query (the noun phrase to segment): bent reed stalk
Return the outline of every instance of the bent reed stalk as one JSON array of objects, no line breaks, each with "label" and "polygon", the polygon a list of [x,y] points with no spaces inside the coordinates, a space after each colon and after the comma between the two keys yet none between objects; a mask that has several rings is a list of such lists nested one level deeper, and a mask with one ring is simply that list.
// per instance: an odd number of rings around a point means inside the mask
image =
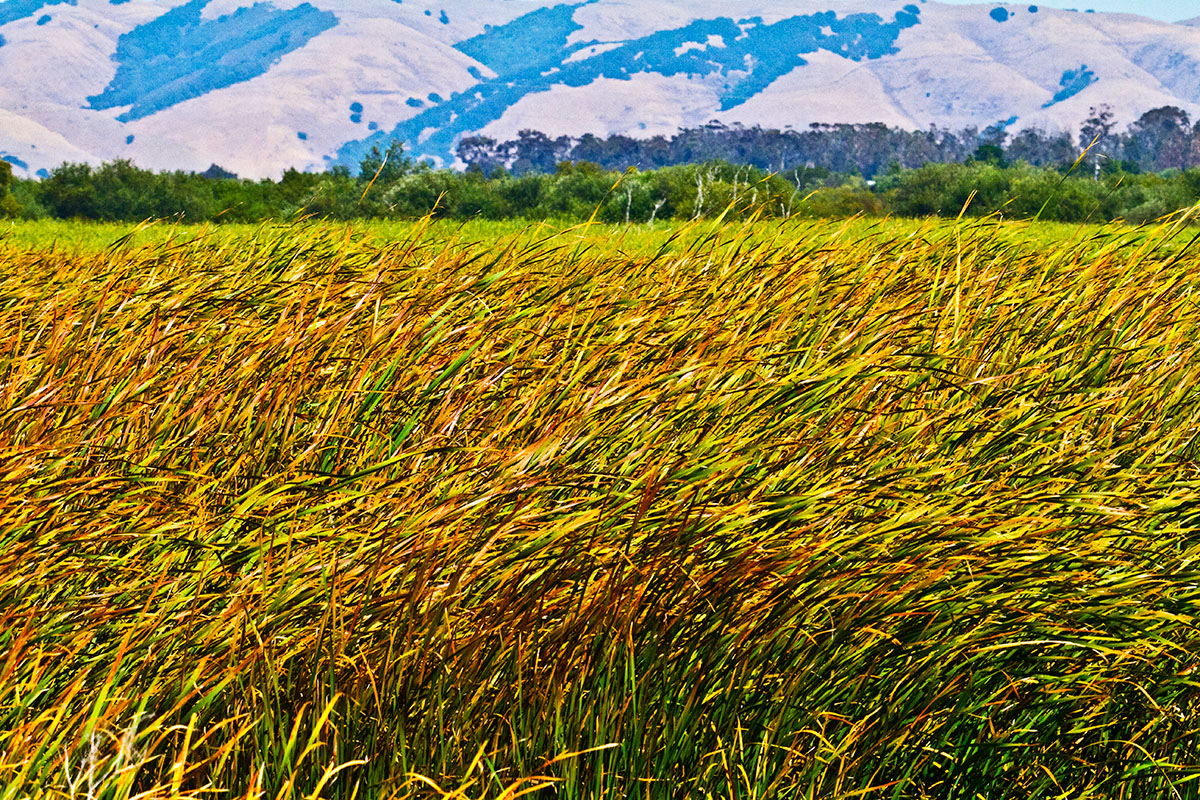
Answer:
[{"label": "bent reed stalk", "polygon": [[265,227],[252,234],[81,253],[0,251],[0,797],[176,798],[249,797],[878,798],[1197,797],[1200,555],[1200,298],[1197,256],[1162,245],[1173,230],[1099,229],[1047,246],[1025,228],[972,222],[688,226],[648,244],[580,231],[473,242],[416,228],[395,242],[325,226]]}]

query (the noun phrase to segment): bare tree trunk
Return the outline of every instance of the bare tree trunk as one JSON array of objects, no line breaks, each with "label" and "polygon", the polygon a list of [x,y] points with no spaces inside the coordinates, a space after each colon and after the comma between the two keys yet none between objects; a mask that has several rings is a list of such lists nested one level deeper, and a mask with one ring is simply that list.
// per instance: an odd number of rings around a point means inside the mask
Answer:
[{"label": "bare tree trunk", "polygon": [[648,221],[649,224],[652,224],[655,220],[657,214],[661,207],[665,204],[666,200],[665,199],[659,199],[655,205],[651,215]]}]

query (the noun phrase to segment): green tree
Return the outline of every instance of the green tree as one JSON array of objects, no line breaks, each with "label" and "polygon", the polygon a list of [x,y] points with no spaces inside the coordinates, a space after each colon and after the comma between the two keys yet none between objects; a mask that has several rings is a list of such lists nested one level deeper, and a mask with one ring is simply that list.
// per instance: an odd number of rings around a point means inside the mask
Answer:
[{"label": "green tree", "polygon": [[405,155],[403,143],[393,139],[386,150],[381,152],[378,145],[373,146],[371,150],[360,162],[359,181],[366,183],[374,182],[377,186],[386,186],[391,184],[413,171],[414,167],[412,160]]},{"label": "green tree", "polygon": [[303,204],[303,214],[321,218],[345,220],[362,216],[359,202],[363,189],[343,170],[335,169],[326,174],[313,188]]},{"label": "green tree", "polygon": [[1115,124],[1114,116],[1110,106],[1105,104],[1098,107],[1090,107],[1088,118],[1082,123],[1079,138],[1079,146],[1083,150],[1090,148],[1089,159],[1092,165],[1093,180],[1099,181],[1102,161],[1111,157]]},{"label": "green tree", "polygon": [[40,184],[39,201],[55,218],[66,219],[79,218],[100,219],[100,211],[94,184],[92,167],[85,163],[65,163],[54,169]]},{"label": "green tree", "polygon": [[0,160],[0,218],[11,218],[19,216],[21,212],[21,207],[13,196],[11,190],[13,179],[12,166],[6,161]]},{"label": "green tree", "polygon": [[984,143],[977,148],[969,162],[975,162],[1002,167],[1007,166],[1004,151],[1001,145],[990,143]]},{"label": "green tree", "polygon": [[1125,137],[1125,147],[1126,157],[1138,162],[1143,169],[1157,171],[1173,167],[1181,169],[1187,168],[1191,142],[1191,127],[1188,113],[1172,105],[1149,110],[1131,125]]}]

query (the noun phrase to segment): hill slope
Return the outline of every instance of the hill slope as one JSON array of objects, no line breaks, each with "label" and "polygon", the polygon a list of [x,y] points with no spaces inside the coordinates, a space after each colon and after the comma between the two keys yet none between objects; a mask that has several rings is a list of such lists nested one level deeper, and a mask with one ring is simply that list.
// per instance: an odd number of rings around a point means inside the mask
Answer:
[{"label": "hill slope", "polygon": [[1200,116],[1200,28],[1125,15],[1080,13],[1006,3],[956,6],[901,0],[747,0],[736,5],[712,0],[585,0],[566,4],[543,0],[460,0],[451,8],[416,0],[0,0],[0,153],[23,174],[37,174],[65,160],[130,158],[152,168],[202,169],[215,162],[248,177],[355,162],[366,148],[400,137],[418,154],[449,164],[459,137],[476,132],[507,138],[528,127],[555,135],[592,133],[664,134],[712,120],[783,128],[819,122],[880,122],[905,127],[988,125],[1011,120],[1012,127],[1075,127],[1093,104],[1110,103],[1123,124],[1150,108],[1171,103]]}]

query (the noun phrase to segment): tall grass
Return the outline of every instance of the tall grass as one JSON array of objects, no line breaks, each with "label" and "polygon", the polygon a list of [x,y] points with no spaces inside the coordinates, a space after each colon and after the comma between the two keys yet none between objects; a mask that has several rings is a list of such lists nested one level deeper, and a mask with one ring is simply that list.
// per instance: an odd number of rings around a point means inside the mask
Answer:
[{"label": "tall grass", "polygon": [[0,251],[0,797],[517,798],[1151,798],[1200,796],[1200,635],[1200,259],[1160,245],[1174,230],[1098,229],[1085,240],[1043,247],[991,223],[689,227],[640,255],[577,231],[474,243],[413,228],[395,242],[364,240],[348,229],[295,227],[83,253]]}]

